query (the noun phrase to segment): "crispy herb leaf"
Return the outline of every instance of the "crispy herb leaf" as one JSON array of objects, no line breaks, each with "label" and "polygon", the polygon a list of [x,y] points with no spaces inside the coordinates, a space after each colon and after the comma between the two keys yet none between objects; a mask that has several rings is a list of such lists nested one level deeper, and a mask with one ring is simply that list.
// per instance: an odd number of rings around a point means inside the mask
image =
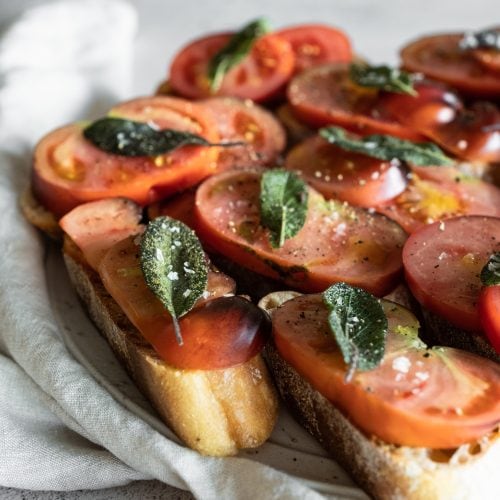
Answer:
[{"label": "crispy herb leaf", "polygon": [[500,30],[496,29],[487,29],[476,32],[466,32],[463,37],[459,42],[459,47],[463,50],[472,50],[482,48],[500,50]]},{"label": "crispy herb leaf", "polygon": [[343,149],[356,152],[386,161],[399,160],[413,165],[422,166],[453,165],[453,160],[447,156],[438,146],[432,143],[417,143],[386,135],[380,135],[376,134],[360,138],[355,138],[347,135],[345,130],[339,127],[331,126],[320,129],[319,134],[330,143],[335,144]]},{"label": "crispy herb leaf", "polygon": [[352,64],[350,67],[350,77],[357,85],[379,89],[390,92],[409,94],[415,96],[418,94],[414,87],[413,82],[414,78],[413,75],[402,70],[383,65],[381,66],[371,66],[363,64]]},{"label": "crispy herb leaf", "polygon": [[141,240],[140,253],[141,266],[147,285],[160,300],[172,316],[178,344],[183,345],[178,319],[190,310],[206,289],[208,278],[208,265],[201,244],[193,231],[184,224],[166,216],[162,216],[155,219],[149,223]]},{"label": "crispy herb leaf", "polygon": [[267,20],[263,18],[259,18],[245,26],[242,30],[234,34],[229,41],[210,61],[208,67],[208,78],[210,83],[210,87],[213,92],[217,91],[220,87],[224,76],[231,68],[239,63],[249,52],[257,39],[271,30]]},{"label": "crispy herb leaf", "polygon": [[362,289],[351,286],[345,283],[337,283],[328,288],[323,294],[323,300],[330,311],[328,318],[330,328],[341,350],[344,360],[350,368],[345,379],[349,380],[357,370],[362,371],[373,369],[379,365],[384,355],[388,324],[383,308],[378,299]]},{"label": "crispy herb leaf", "polygon": [[281,247],[287,239],[296,235],[304,224],[307,212],[308,192],[307,187],[303,181],[293,172],[280,169],[267,170],[262,176],[261,180],[260,203],[261,224],[270,230],[270,242],[273,247]]},{"label": "crispy herb leaf", "polygon": [[500,252],[497,252],[491,255],[487,263],[481,271],[480,276],[481,281],[483,285],[488,286],[496,285],[500,285]]},{"label": "crispy herb leaf", "polygon": [[106,152],[118,155],[131,157],[142,156],[154,156],[166,153],[183,146],[190,145],[213,146],[232,146],[245,144],[240,142],[211,143],[202,137],[192,133],[169,129],[159,130],[149,124],[115,117],[105,117],[94,122],[84,129],[83,133],[84,137],[97,147]]}]

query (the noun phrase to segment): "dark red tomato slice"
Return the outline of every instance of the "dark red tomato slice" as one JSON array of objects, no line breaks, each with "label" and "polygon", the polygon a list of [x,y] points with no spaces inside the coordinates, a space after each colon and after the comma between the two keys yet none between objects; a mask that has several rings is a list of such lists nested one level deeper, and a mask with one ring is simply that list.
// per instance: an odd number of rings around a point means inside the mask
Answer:
[{"label": "dark red tomato slice", "polygon": [[458,112],[453,120],[425,131],[427,136],[442,147],[459,158],[471,161],[494,163],[500,162],[500,109],[492,103],[486,102],[476,102],[469,107]]},{"label": "dark red tomato slice", "polygon": [[404,125],[423,134],[427,131],[432,129],[444,123],[449,123],[455,118],[457,111],[463,108],[463,104],[457,94],[441,83],[426,80],[415,83],[414,88],[419,94],[414,96],[408,94],[384,92],[380,93],[380,107],[390,117]]},{"label": "dark red tomato slice", "polygon": [[270,243],[268,230],[260,226],[259,199],[261,172],[232,170],[212,177],[201,184],[197,191],[195,210],[197,232],[202,242],[233,261],[262,275],[277,279],[294,288],[306,291],[322,291],[334,282],[343,281],[362,287],[377,295],[383,295],[392,289],[399,278],[401,266],[401,248],[406,238],[404,231],[396,224],[383,216],[373,215],[362,209],[352,207],[345,203],[324,200],[320,194],[310,189],[307,219],[297,235],[287,240],[281,248],[273,248]]},{"label": "dark red tomato slice", "polygon": [[404,192],[388,203],[375,207],[378,212],[382,213],[399,223],[408,233],[412,233],[424,225],[461,215],[483,215],[500,217],[500,189],[493,185],[476,178],[464,175],[452,167],[413,167],[408,185]]},{"label": "dark red tomato slice", "polygon": [[459,42],[464,34],[441,34],[423,37],[405,46],[401,51],[402,64],[405,69],[413,72],[422,73],[430,78],[449,84],[465,94],[472,96],[495,98],[500,97],[500,75],[487,69],[468,51],[460,49]]},{"label": "dark red tomato slice", "polygon": [[471,55],[481,64],[488,70],[494,72],[500,72],[500,51],[495,49],[477,49],[472,51],[471,50]]},{"label": "dark red tomato slice", "polygon": [[282,357],[317,390],[348,416],[351,421],[366,434],[376,436],[386,442],[401,445],[440,449],[452,448],[482,438],[497,427],[500,417],[500,365],[469,353],[449,348],[427,349],[416,337],[418,322],[408,310],[387,301],[382,302],[389,324],[385,354],[380,366],[370,371],[356,373],[351,381],[346,384],[345,377],[347,369],[327,322],[328,312],[319,295],[298,297],[285,303],[272,313],[273,333],[276,346]]},{"label": "dark red tomato slice", "polygon": [[336,198],[350,203],[354,205],[368,208],[387,201],[397,196],[404,190],[407,183],[406,173],[402,169],[399,164],[383,161],[360,154],[346,151],[318,136],[313,136],[293,148],[286,157],[285,168],[295,171],[327,199]]},{"label": "dark red tomato slice", "polygon": [[138,256],[138,248],[133,238],[128,238],[113,246],[106,254],[99,267],[100,276],[107,290],[132,322],[163,360],[173,366],[183,369],[199,369],[210,370],[230,367],[244,362],[255,356],[262,348],[266,326],[265,318],[260,310],[248,301],[239,297],[221,297],[234,291],[234,281],[221,273],[210,271],[207,289],[208,294],[199,300],[194,309],[180,319],[180,325],[184,343],[182,347],[177,346],[170,315],[146,285],[141,271]]},{"label": "dark red tomato slice", "polygon": [[[291,77],[294,67],[294,56],[293,51],[289,43],[281,37],[271,34],[260,38],[254,43],[250,52],[239,64],[234,67],[225,75],[221,86],[215,95],[237,97],[262,102],[273,97]],[[214,96],[210,90],[207,76],[207,66],[212,57],[227,44],[231,37],[232,33],[223,33],[208,36],[195,40],[182,49],[175,57],[170,68],[170,81],[172,89],[180,95],[189,98],[199,98]]]},{"label": "dark red tomato slice", "polygon": [[336,124],[363,135],[376,133],[387,134],[411,140],[420,141],[424,140],[421,135],[384,114],[384,110],[379,107],[379,92],[375,90],[361,87],[353,83],[349,76],[349,65],[340,63],[312,67],[298,75],[290,82],[287,92],[288,99],[297,117],[310,125],[317,127],[332,124]]},{"label": "dark red tomato slice", "polygon": [[276,34],[285,39],[290,43],[295,55],[295,72],[298,73],[310,67],[331,62],[351,62],[353,55],[350,41],[343,31],[325,25],[317,24],[312,24],[308,25],[301,25],[288,28],[278,31]]},{"label": "dark red tomato slice", "polygon": [[432,224],[419,229],[410,236],[403,249],[403,261],[407,282],[413,294],[422,305],[431,311],[440,315],[459,328],[472,331],[480,331],[481,327],[477,307],[481,285],[479,274],[491,254],[500,250],[500,218],[479,216],[463,216]]},{"label": "dark red tomato slice", "polygon": [[195,218],[194,214],[195,196],[196,192],[195,189],[190,189],[171,197],[151,205],[148,208],[148,218],[151,220],[161,215],[165,215],[182,222],[195,231]]},{"label": "dark red tomato slice", "polygon": [[[185,146],[166,154],[153,157],[128,157],[110,154],[100,150],[82,136],[83,125],[73,124],[56,130],[43,138],[35,149],[32,185],[34,193],[40,202],[57,216],[61,216],[79,204],[108,197],[127,197],[141,205],[149,204],[171,193],[190,187],[216,170],[217,148],[194,146]],[[110,111],[112,115],[145,122],[154,122],[160,129],[169,128],[197,133],[212,142],[218,142],[218,134],[210,115],[199,106],[180,98],[164,97],[139,98],[119,105]]]},{"label": "dark red tomato slice", "polygon": [[211,113],[217,125],[219,135],[222,141],[242,141],[247,143],[243,146],[221,148],[218,159],[218,172],[233,167],[263,166],[276,164],[280,154],[286,146],[286,137],[282,126],[270,112],[248,100],[244,101],[236,98],[224,97],[215,97],[200,102],[205,109]]},{"label": "dark red tomato slice", "polygon": [[142,215],[142,209],[132,201],[122,198],[110,198],[83,204],[73,209],[60,220],[60,225],[64,231],[80,249],[83,253],[87,262],[93,269],[97,270],[99,264],[106,252],[116,243],[130,236],[142,233],[143,227],[140,223]]},{"label": "dark red tomato slice", "polygon": [[493,347],[498,354],[500,354],[500,286],[496,285],[497,286],[488,286],[483,288],[479,296],[478,309],[479,318],[485,334]]}]

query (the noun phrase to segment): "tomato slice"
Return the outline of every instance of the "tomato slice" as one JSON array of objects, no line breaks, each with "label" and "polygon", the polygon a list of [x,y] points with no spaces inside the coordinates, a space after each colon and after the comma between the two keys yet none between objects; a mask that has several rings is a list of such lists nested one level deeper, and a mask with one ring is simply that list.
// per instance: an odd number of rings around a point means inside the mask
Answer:
[{"label": "tomato slice", "polygon": [[463,33],[455,33],[453,34],[441,34],[423,37],[405,46],[401,51],[402,64],[405,69],[413,72],[422,73],[430,78],[441,81],[452,86],[467,95],[491,98],[500,98],[500,76],[496,73],[488,70],[484,65],[477,61],[473,54],[469,51],[460,49],[459,42],[463,38]]},{"label": "tomato slice", "polygon": [[494,286],[488,286],[483,288],[479,296],[478,307],[478,312],[481,324],[486,336],[497,353],[500,354],[500,286],[496,285]]},{"label": "tomato slice", "polygon": [[316,127],[332,124],[336,124],[363,135],[376,133],[392,135],[406,139],[418,141],[424,140],[420,134],[389,117],[379,105],[379,92],[375,90],[361,87],[352,82],[349,75],[349,65],[340,63],[312,67],[296,76],[289,84],[287,95],[294,112],[298,117],[308,124]]},{"label": "tomato slice", "polygon": [[[237,65],[228,71],[224,78],[220,88],[215,95],[238,97],[244,99],[248,98],[258,102],[268,100],[274,96],[288,80],[292,74],[294,67],[294,57],[292,48],[286,40],[274,34],[268,34],[256,40],[249,54]],[[204,37],[196,40],[184,47],[175,57],[170,68],[170,82],[173,90],[182,96],[195,99],[214,95],[211,91],[207,77],[207,66],[212,57],[227,44],[233,33],[222,33]]]},{"label": "tomato slice", "polygon": [[328,312],[319,295],[297,297],[285,303],[272,314],[274,341],[281,356],[290,364],[317,390],[348,416],[351,421],[366,434],[376,436],[386,442],[400,445],[434,448],[453,448],[480,438],[497,427],[500,419],[500,365],[470,353],[449,348],[425,349],[425,345],[416,339],[417,321],[411,313],[400,306],[383,300],[383,305],[389,321],[388,335],[385,354],[380,366],[370,371],[356,373],[351,382],[345,383],[346,367],[333,335],[329,331],[327,320]]},{"label": "tomato slice", "polygon": [[453,120],[425,131],[427,136],[442,147],[459,158],[472,161],[491,163],[500,162],[500,111],[496,105],[488,102],[476,102],[469,107],[458,112]]},{"label": "tomato slice", "polygon": [[496,49],[477,49],[473,50],[471,55],[481,64],[488,70],[494,72],[500,72],[500,51]]},{"label": "tomato slice", "polygon": [[[184,189],[197,183],[216,169],[217,149],[199,146],[186,146],[156,157],[128,157],[109,154],[97,148],[83,137],[81,124],[73,124],[53,131],[42,139],[35,150],[32,186],[35,195],[41,203],[58,217],[63,215],[76,206],[86,202],[109,197],[127,197],[141,205],[151,203],[171,193]],[[154,122],[160,129],[169,128],[197,133],[213,143],[218,140],[216,129],[209,115],[199,106],[179,98],[165,97],[151,97],[138,99],[121,104],[111,110],[112,115],[144,122]]]},{"label": "tomato slice", "polygon": [[204,108],[212,114],[222,141],[244,141],[246,145],[220,149],[218,160],[218,172],[233,167],[263,166],[275,164],[286,145],[286,137],[283,128],[270,112],[248,100],[243,101],[235,98],[225,97],[217,97],[200,101]]},{"label": "tomato slice", "polygon": [[500,189],[493,185],[476,178],[464,175],[453,167],[413,167],[408,185],[404,192],[389,202],[375,207],[378,212],[382,213],[399,223],[408,233],[412,233],[427,224],[462,215],[483,215],[500,217]]},{"label": "tomato slice", "polygon": [[151,205],[148,208],[148,218],[151,220],[161,215],[165,215],[182,222],[192,229],[196,231],[195,222],[196,222],[194,212],[196,190],[190,189],[171,197]]},{"label": "tomato slice", "polygon": [[[225,368],[245,362],[256,355],[263,347],[266,322],[262,312],[250,302],[240,297],[221,297],[226,294],[234,292],[234,281],[221,273],[210,271],[207,288],[208,296],[200,298],[194,309],[180,319],[180,327],[184,343],[182,347],[177,345],[170,315],[165,308],[149,289],[144,281],[138,257],[138,248],[133,238],[128,238],[111,247],[101,262],[99,272],[105,287],[127,316],[164,361],[173,366],[183,369],[198,369],[209,370]],[[217,325],[216,332],[213,325]]]},{"label": "tomato slice", "polygon": [[422,305],[431,311],[442,316],[452,324],[462,329],[479,332],[481,328],[477,307],[481,285],[479,274],[491,254],[500,250],[500,218],[480,216],[463,216],[450,219],[442,223],[437,222],[419,229],[410,236],[403,249],[403,261],[407,282],[413,294]]},{"label": "tomato slice", "polygon": [[83,253],[88,264],[95,270],[106,253],[112,245],[130,236],[142,233],[143,227],[140,223],[142,215],[142,209],[132,201],[122,198],[110,198],[81,205],[73,209],[60,220],[60,226],[70,237]]},{"label": "tomato slice", "polygon": [[296,289],[307,291],[322,291],[334,282],[343,281],[362,287],[378,295],[383,295],[392,289],[397,282],[401,269],[401,248],[406,238],[404,231],[396,224],[385,217],[335,201],[326,202],[318,192],[310,190],[308,212],[305,223],[297,235],[287,240],[281,248],[276,249],[270,245],[268,231],[260,225],[259,200],[261,172],[232,170],[212,177],[201,184],[197,191],[195,210],[197,232],[203,243],[242,266],[265,276],[277,279]]},{"label": "tomato slice", "polygon": [[352,52],[351,43],[345,33],[338,29],[328,26],[320,24],[309,24],[303,25],[295,26],[278,31],[276,34],[288,41],[292,48],[295,55],[295,73],[299,73],[310,67],[325,63],[334,62],[350,62],[353,56]]},{"label": "tomato slice", "polygon": [[404,190],[407,183],[406,174],[398,163],[378,160],[365,155],[346,151],[339,147],[329,143],[318,135],[306,140],[293,148],[286,157],[285,168],[295,171],[327,199],[334,198],[346,201],[354,205],[368,208],[387,201],[399,195]]},{"label": "tomato slice", "polygon": [[416,96],[400,93],[382,92],[380,95],[380,107],[389,116],[404,125],[423,134],[443,124],[451,122],[455,117],[458,111],[463,108],[463,104],[458,95],[449,88],[441,83],[428,80],[424,80],[415,82],[414,88],[417,94]]}]

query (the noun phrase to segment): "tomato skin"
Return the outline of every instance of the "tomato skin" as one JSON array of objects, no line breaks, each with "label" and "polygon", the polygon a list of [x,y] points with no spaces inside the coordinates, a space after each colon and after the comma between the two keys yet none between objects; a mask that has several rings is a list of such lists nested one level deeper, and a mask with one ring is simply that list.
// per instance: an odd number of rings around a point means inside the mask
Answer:
[{"label": "tomato skin", "polygon": [[316,127],[334,124],[363,135],[376,134],[387,134],[410,140],[419,141],[424,140],[423,136],[417,132],[384,115],[384,110],[379,107],[379,91],[356,86],[349,77],[349,65],[340,63],[323,65],[311,68],[294,77],[288,86],[287,97],[295,115],[309,125]]},{"label": "tomato skin", "polygon": [[[36,146],[32,176],[32,187],[36,198],[59,218],[79,204],[108,197],[126,197],[141,205],[149,204],[167,195],[191,186],[216,170],[217,148],[186,146],[157,157],[126,157],[107,153],[97,148],[82,136],[83,125],[73,124],[56,130],[45,136]],[[113,115],[136,120],[153,121],[161,128],[171,128],[190,131],[201,135],[211,142],[219,140],[216,129],[210,117],[198,106],[183,99],[168,97],[152,97],[133,100],[119,105],[112,109]]]},{"label": "tomato skin", "polygon": [[500,251],[500,218],[481,216],[462,216],[428,225],[414,232],[408,239],[403,249],[403,262],[407,284],[418,302],[431,311],[441,316],[459,328],[475,332],[481,332],[481,326],[477,308],[477,304],[481,287],[479,274],[492,252]]},{"label": "tomato skin", "polygon": [[405,189],[407,182],[406,174],[399,164],[378,160],[361,154],[346,151],[330,143],[317,135],[295,146],[288,154],[285,161],[285,168],[296,171],[301,176],[327,199],[336,198],[358,206],[369,208],[392,199],[398,195]]},{"label": "tomato skin", "polygon": [[224,148],[220,148],[219,156],[217,162],[217,171],[221,171],[236,167],[264,166],[276,164],[280,154],[286,146],[286,137],[282,126],[270,112],[248,100],[244,101],[236,98],[226,97],[215,97],[200,101],[200,105],[211,114],[218,127],[218,133],[222,142],[244,142],[244,145]]},{"label": "tomato skin", "polygon": [[[412,327],[419,322],[407,311],[407,316],[414,318],[410,323],[392,323],[389,314],[389,330],[384,358],[380,366],[370,371],[356,373],[351,382],[347,383],[345,377],[347,369],[335,340],[327,324],[327,310],[319,295],[299,297],[286,302],[272,313],[273,338],[280,355],[317,390],[348,416],[355,425],[368,435],[374,435],[386,442],[407,446],[438,448],[453,448],[483,436],[496,427],[500,416],[500,369],[499,365],[469,353],[449,348],[440,348],[436,351],[417,347],[396,330],[397,326]],[[405,362],[405,368],[400,372],[398,362]],[[459,370],[460,376],[454,376]]]},{"label": "tomato skin", "polygon": [[400,277],[400,254],[406,235],[398,225],[381,216],[372,215],[360,208],[355,208],[339,202],[326,202],[318,193],[311,189],[309,193],[309,207],[305,224],[296,236],[287,240],[281,248],[275,249],[270,246],[268,231],[260,225],[259,200],[261,171],[238,171],[232,170],[212,177],[201,184],[197,191],[195,207],[196,230],[203,244],[244,267],[263,275],[280,280],[293,288],[305,291],[322,291],[334,282],[345,281],[364,288],[377,295],[385,295],[396,285]]},{"label": "tomato skin", "polygon": [[233,33],[221,33],[200,38],[185,46],[175,57],[170,68],[170,82],[173,90],[180,95],[188,98],[197,99],[215,95],[237,97],[261,102],[271,99],[289,79],[293,71],[294,65],[294,57],[292,49],[289,43],[277,35],[271,34],[261,37],[255,41],[249,54],[237,65],[229,70],[224,77],[221,87],[214,93],[210,90],[208,80],[206,76],[208,63],[213,56],[228,43]]},{"label": "tomato skin", "polygon": [[493,185],[478,179],[465,176],[453,167],[412,167],[410,180],[404,192],[389,202],[376,206],[375,209],[398,223],[410,234],[427,224],[461,215],[482,215],[500,217],[500,189]]},{"label": "tomato skin", "polygon": [[288,41],[293,49],[295,56],[295,73],[299,73],[310,67],[325,63],[334,62],[350,62],[353,56],[352,51],[351,44],[348,38],[342,31],[326,25],[318,24],[306,24],[279,30],[276,34]]},{"label": "tomato skin", "polygon": [[497,353],[500,354],[500,285],[485,286],[480,292],[478,304],[478,312],[481,324],[486,336]]},{"label": "tomato skin", "polygon": [[403,48],[400,53],[404,69],[418,73],[422,73],[428,77],[445,83],[470,96],[490,98],[500,98],[500,77],[493,72],[488,70],[468,51],[464,51],[459,48],[459,42],[464,34],[440,34],[420,38],[410,43]]}]

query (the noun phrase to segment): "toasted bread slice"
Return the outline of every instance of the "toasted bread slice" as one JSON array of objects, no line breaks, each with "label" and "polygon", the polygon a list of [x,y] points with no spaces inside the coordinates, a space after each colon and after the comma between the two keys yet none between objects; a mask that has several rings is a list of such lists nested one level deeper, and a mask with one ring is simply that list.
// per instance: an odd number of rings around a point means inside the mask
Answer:
[{"label": "toasted bread slice", "polygon": [[82,254],[67,237],[64,246],[64,258],[72,281],[79,295],[87,307],[89,314],[131,376],[168,425],[188,446],[203,454],[217,456],[235,455],[239,449],[257,447],[269,437],[277,417],[278,406],[276,393],[263,360],[260,354],[243,364],[221,370],[181,370],[167,365],[146,342],[105,289],[98,275],[84,263]]},{"label": "toasted bread slice", "polygon": [[300,422],[335,458],[364,490],[375,498],[397,500],[445,500],[472,499],[491,500],[500,498],[500,478],[497,473],[500,462],[500,429],[496,430],[476,442],[453,449],[439,450],[391,445],[363,434],[338,410],[295,371],[288,363],[284,361],[272,345],[267,345],[265,354],[281,395],[289,408]]},{"label": "toasted bread slice", "polygon": [[55,240],[61,240],[63,233],[54,214],[41,205],[35,197],[30,186],[21,195],[19,200],[20,206],[25,217],[31,224],[41,230],[50,237]]}]

